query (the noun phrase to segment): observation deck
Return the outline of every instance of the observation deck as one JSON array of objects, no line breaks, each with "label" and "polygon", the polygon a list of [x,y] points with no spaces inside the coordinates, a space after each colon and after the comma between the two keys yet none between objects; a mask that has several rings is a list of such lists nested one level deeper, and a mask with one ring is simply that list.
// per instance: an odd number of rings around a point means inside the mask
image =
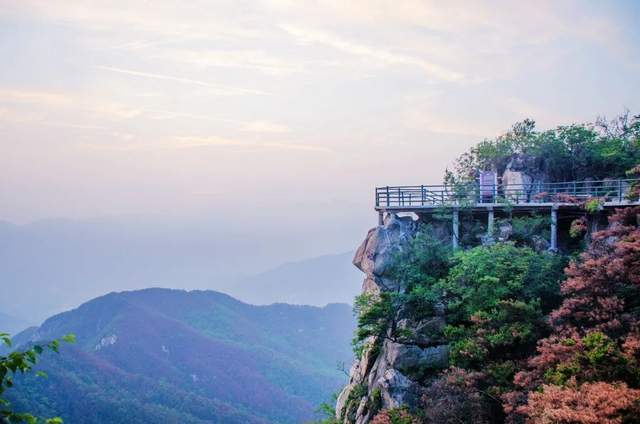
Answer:
[{"label": "observation deck", "polygon": [[475,212],[486,212],[488,217],[488,234],[493,233],[494,210],[521,211],[540,211],[549,210],[551,214],[551,250],[557,250],[557,214],[559,209],[580,209],[589,201],[596,198],[598,209],[611,209],[617,207],[640,205],[640,200],[628,198],[631,187],[640,183],[640,178],[595,180],[543,183],[539,182],[510,184],[500,184],[493,173],[493,182],[487,183],[487,178],[482,178],[479,182],[449,185],[389,186],[375,187],[375,209],[379,214],[379,223],[382,224],[385,213],[405,213],[428,214],[441,210],[453,212],[453,247],[458,247],[459,229],[459,210],[463,209]]}]

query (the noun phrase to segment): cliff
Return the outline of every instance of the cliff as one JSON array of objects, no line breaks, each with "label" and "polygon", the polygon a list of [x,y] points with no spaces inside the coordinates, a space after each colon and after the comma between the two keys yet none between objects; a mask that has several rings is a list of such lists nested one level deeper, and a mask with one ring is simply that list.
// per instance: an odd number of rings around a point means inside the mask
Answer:
[{"label": "cliff", "polygon": [[[640,182],[628,179],[624,191],[625,205],[607,204],[614,197],[606,187],[611,178],[640,177],[640,117],[626,114],[616,121],[568,126],[540,132],[530,120],[515,124],[509,132],[473,147],[456,161],[453,172],[446,172],[445,182],[456,189],[476,180],[479,171],[494,171],[503,185],[521,186],[527,193],[506,193],[500,210],[463,207],[454,211],[441,210],[419,214],[417,220],[388,213],[382,224],[370,231],[354,257],[354,265],[365,274],[362,292],[354,304],[359,320],[354,342],[357,359],[350,371],[349,383],[338,396],[334,417],[324,422],[329,424],[406,423],[484,423],[635,422],[640,414],[640,303],[640,208],[637,203]],[[570,181],[604,189],[570,196],[562,192],[552,201],[562,203],[544,211],[510,207],[545,183]]]},{"label": "cliff", "polygon": [[[405,316],[402,308],[395,312],[394,320],[383,341],[370,339],[361,357],[351,368],[349,383],[342,391],[337,399],[336,414],[337,418],[345,423],[368,423],[378,410],[416,405],[426,389],[411,378],[413,371],[422,368],[442,368],[447,366],[449,346],[441,339],[430,336],[443,328],[445,324],[443,307],[435,316],[416,322]],[[411,217],[399,217],[388,215],[383,225],[370,230],[365,240],[356,252],[353,263],[366,275],[363,284],[363,293],[378,297],[384,292],[403,292],[405,288],[403,283],[396,280],[390,271],[396,257],[406,252],[419,227]],[[404,340],[392,335],[402,328],[409,328],[415,333],[411,340]],[[376,342],[380,344],[378,349],[371,348]]]}]

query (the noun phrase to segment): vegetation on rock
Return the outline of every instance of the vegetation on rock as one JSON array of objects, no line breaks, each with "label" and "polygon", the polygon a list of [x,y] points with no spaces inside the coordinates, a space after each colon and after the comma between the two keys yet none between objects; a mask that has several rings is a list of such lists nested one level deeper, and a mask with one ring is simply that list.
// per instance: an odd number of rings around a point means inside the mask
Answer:
[{"label": "vegetation on rock", "polygon": [[[411,382],[398,386],[423,393],[420,401],[404,404],[394,400],[387,409],[377,410],[370,423],[637,423],[640,411],[640,207],[627,207],[614,212],[605,231],[594,232],[592,223],[602,209],[603,198],[581,199],[543,194],[553,201],[577,204],[580,208],[569,228],[563,252],[549,253],[539,241],[548,238],[549,217],[512,215],[510,210],[496,221],[494,237],[481,240],[477,234],[487,230],[483,227],[462,229],[461,249],[453,253],[438,232],[423,224],[412,241],[402,248],[389,278],[396,282],[397,290],[364,294],[358,301],[359,324],[355,346],[385,358],[383,339],[424,349],[447,344],[449,367],[427,368],[404,374]],[[515,125],[508,133],[493,140],[485,140],[459,159],[454,172],[447,172],[446,180],[455,188],[475,179],[479,170],[518,170],[540,182],[631,177],[640,176],[640,115],[632,117],[627,113],[612,121],[598,120],[595,124],[566,126],[539,133],[529,119]],[[627,187],[627,199],[638,199],[639,185]]]}]

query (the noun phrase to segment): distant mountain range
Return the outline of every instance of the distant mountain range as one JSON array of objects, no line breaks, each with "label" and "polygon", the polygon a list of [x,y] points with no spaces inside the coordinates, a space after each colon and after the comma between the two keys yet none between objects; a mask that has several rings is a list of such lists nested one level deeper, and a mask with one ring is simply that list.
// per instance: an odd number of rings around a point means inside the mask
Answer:
[{"label": "distant mountain range", "polygon": [[274,269],[239,281],[227,290],[231,295],[249,303],[262,304],[281,302],[292,304],[305,304],[321,306],[333,302],[352,303],[355,296],[360,293],[363,274],[352,264],[353,252],[347,252],[341,254],[327,255],[296,262],[286,263]]},{"label": "distant mountain range", "polygon": [[257,306],[246,304],[218,292],[149,289],[137,291],[113,293],[92,300],[73,310],[50,317],[40,328],[28,330],[15,338],[17,344],[50,339],[68,333],[76,333],[77,344],[62,347],[60,355],[46,353],[38,368],[48,372],[49,378],[40,378],[30,375],[18,378],[15,387],[7,392],[15,407],[44,416],[60,415],[68,423],[187,423],[300,423],[313,418],[315,408],[343,384],[346,378],[335,364],[351,362],[350,340],[355,325],[350,306],[343,304],[330,304],[323,308],[280,304]]},{"label": "distant mountain range", "polygon": [[75,307],[86,301],[111,291],[132,290],[150,287],[165,287],[185,289],[211,289],[228,293],[252,303],[265,304],[276,302],[321,305],[334,302],[350,302],[359,291],[362,277],[351,264],[351,254],[331,255],[287,264],[268,272],[249,278],[281,261],[283,245],[290,249],[285,236],[275,240],[266,236],[230,234],[224,225],[204,227],[197,223],[167,224],[144,219],[106,220],[91,221],[50,220],[24,225],[15,225],[0,221],[0,279],[2,286],[0,311],[15,317],[38,323],[52,315]]}]

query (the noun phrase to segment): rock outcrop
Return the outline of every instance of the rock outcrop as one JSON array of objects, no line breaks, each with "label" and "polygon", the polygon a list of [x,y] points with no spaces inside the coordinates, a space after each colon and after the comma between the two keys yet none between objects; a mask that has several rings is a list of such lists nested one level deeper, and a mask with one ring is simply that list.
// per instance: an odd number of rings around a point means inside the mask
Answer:
[{"label": "rock outcrop", "polygon": [[[424,387],[413,377],[426,368],[441,368],[447,366],[449,347],[440,340],[431,336],[445,327],[443,311],[424,321],[414,322],[410,318],[402,316],[402,311],[397,311],[396,328],[408,328],[413,334],[410,341],[398,337],[381,340],[369,339],[369,345],[378,347],[366,349],[359,360],[354,363],[351,369],[349,382],[338,397],[336,408],[336,417],[344,423],[367,424],[379,410],[406,406],[416,405],[424,393]],[[353,263],[365,274],[362,292],[374,295],[387,291],[404,292],[402,282],[395,280],[390,272],[393,262],[406,251],[418,228],[417,223],[410,217],[398,217],[394,215],[388,215],[383,225],[370,230],[365,240],[356,252]]]}]

